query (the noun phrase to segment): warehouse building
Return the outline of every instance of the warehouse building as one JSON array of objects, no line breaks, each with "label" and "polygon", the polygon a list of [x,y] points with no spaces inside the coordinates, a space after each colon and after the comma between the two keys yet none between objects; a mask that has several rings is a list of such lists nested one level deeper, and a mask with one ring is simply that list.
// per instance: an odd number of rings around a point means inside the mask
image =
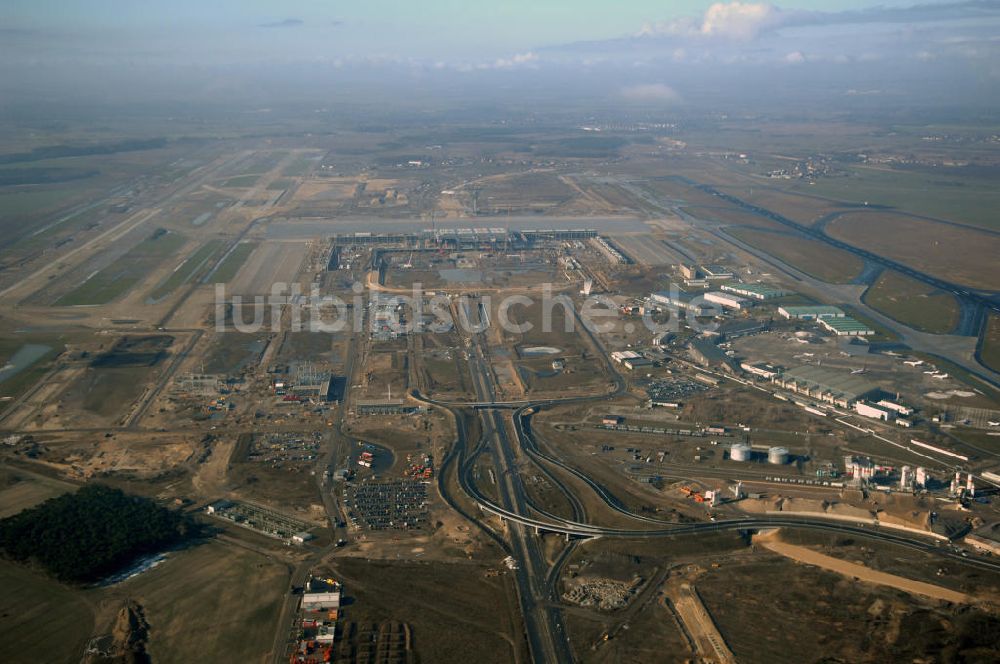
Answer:
[{"label": "warehouse building", "polygon": [[692,356],[695,361],[703,366],[710,368],[718,368],[730,373],[736,373],[736,363],[720,348],[711,341],[706,339],[697,339],[690,342],[689,348]]},{"label": "warehouse building", "polygon": [[842,318],[846,316],[845,312],[838,307],[822,305],[814,306],[783,306],[778,308],[778,313],[787,319],[814,320],[818,320],[836,318]]},{"label": "warehouse building", "polygon": [[752,375],[768,380],[770,380],[778,376],[782,373],[781,367],[761,362],[751,364],[751,363],[744,362],[740,364],[741,369]]},{"label": "warehouse building", "polygon": [[658,291],[650,295],[650,301],[654,304],[683,310],[696,316],[714,316],[720,312],[720,306],[710,302],[706,302],[702,296],[694,296],[683,291],[672,292],[668,291]]},{"label": "warehouse building", "polygon": [[734,294],[727,293],[719,291],[715,291],[704,294],[705,301],[717,304],[725,308],[737,310],[743,310],[748,308],[753,305],[749,300]]},{"label": "warehouse building", "polygon": [[889,409],[871,405],[863,402],[858,402],[854,404],[855,412],[862,416],[883,421],[888,421],[893,418],[894,412]]},{"label": "warehouse building", "polygon": [[860,376],[820,366],[808,365],[790,369],[772,379],[772,382],[795,393],[802,394],[845,408],[866,397],[877,394],[879,390],[876,386]]},{"label": "warehouse building", "polygon": [[819,321],[820,325],[828,331],[838,336],[868,336],[873,335],[875,331],[862,323],[850,317],[845,317],[838,318],[821,318]]},{"label": "warehouse building", "polygon": [[708,265],[703,265],[701,269],[702,272],[708,280],[713,281],[733,279],[734,273],[730,269],[718,264],[710,264]]},{"label": "warehouse building", "polygon": [[755,283],[749,284],[744,283],[740,284],[725,284],[720,286],[720,290],[755,300],[767,300],[782,297],[790,294],[790,292],[761,283]]}]

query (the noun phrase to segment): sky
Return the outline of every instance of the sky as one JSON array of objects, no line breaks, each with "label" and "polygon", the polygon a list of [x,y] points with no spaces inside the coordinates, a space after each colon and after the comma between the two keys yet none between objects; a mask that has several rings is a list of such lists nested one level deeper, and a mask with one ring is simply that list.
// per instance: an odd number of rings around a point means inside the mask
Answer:
[{"label": "sky", "polygon": [[606,0],[364,0],[1,0],[0,5],[0,104],[21,98],[68,99],[76,95],[180,98],[183,94],[244,96],[268,89],[285,96],[310,88],[332,89],[337,81],[382,78],[471,89],[473,81],[493,91],[519,85],[575,89],[629,103],[680,104],[732,89],[734,96],[777,89],[828,89],[833,95],[897,95],[992,104],[1000,89],[1000,0],[628,0],[613,2]]},{"label": "sky", "polygon": [[[94,58],[130,55],[136,58],[197,59],[218,63],[247,58],[289,59],[356,58],[432,59],[458,63],[501,57],[557,44],[616,38],[634,34],[649,25],[704,13],[713,3],[695,0],[515,0],[480,2],[465,0],[370,0],[355,3],[327,0],[5,0],[0,7],[0,35],[19,38],[12,57],[41,58],[71,55]],[[785,9],[829,11],[908,4],[895,0],[795,0],[779,4]]]}]

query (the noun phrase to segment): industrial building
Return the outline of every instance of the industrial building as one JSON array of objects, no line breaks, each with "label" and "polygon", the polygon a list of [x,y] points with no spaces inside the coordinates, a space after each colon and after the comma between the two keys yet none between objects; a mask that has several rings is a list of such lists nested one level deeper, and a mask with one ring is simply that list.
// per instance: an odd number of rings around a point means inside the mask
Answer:
[{"label": "industrial building", "polygon": [[820,305],[810,306],[783,306],[778,308],[778,313],[787,319],[814,320],[818,320],[836,318],[842,318],[846,316],[845,312],[841,309],[834,306]]},{"label": "industrial building", "polygon": [[689,347],[691,354],[695,361],[704,366],[710,368],[719,368],[730,373],[735,373],[736,369],[735,362],[721,349],[711,341],[706,339],[696,339],[690,343]]},{"label": "industrial building", "polygon": [[627,360],[633,360],[641,358],[643,356],[635,351],[628,350],[626,351],[614,351],[610,353],[610,356],[615,362],[622,363]]},{"label": "industrial building", "polygon": [[914,409],[903,404],[886,399],[882,399],[877,402],[876,405],[893,411],[901,415],[908,416],[914,414]]},{"label": "industrial building", "polygon": [[639,368],[648,367],[653,365],[653,361],[644,357],[639,357],[637,358],[631,358],[625,359],[622,363],[627,369],[632,370]]},{"label": "industrial building", "polygon": [[701,271],[705,276],[705,278],[711,281],[724,280],[732,279],[734,277],[734,273],[730,269],[718,264],[710,264],[701,266]]},{"label": "industrial building", "polygon": [[772,379],[774,383],[795,393],[802,394],[842,407],[847,408],[862,399],[878,392],[878,388],[861,376],[819,366],[807,365],[790,369]]},{"label": "industrial building", "polygon": [[358,415],[397,414],[412,414],[420,411],[423,407],[414,405],[408,404],[402,399],[395,400],[389,399],[381,400],[359,400],[356,404]]},{"label": "industrial building", "polygon": [[705,301],[721,305],[722,307],[737,310],[743,310],[748,308],[753,305],[750,301],[740,296],[719,291],[714,291],[704,294]]},{"label": "industrial building", "polygon": [[740,368],[750,374],[767,380],[771,380],[782,373],[782,368],[766,363],[760,362],[751,364],[751,363],[744,362],[740,364]]},{"label": "industrial building", "polygon": [[711,303],[706,303],[704,299],[700,296],[694,296],[683,291],[669,292],[671,291],[660,291],[650,294],[650,300],[655,304],[684,310],[696,316],[715,316],[719,311],[719,306]]},{"label": "industrial building", "polygon": [[790,292],[761,283],[724,284],[720,286],[721,291],[732,293],[747,298],[755,300],[767,300],[782,297],[790,294]]},{"label": "industrial building", "polygon": [[617,264],[627,264],[631,261],[604,237],[598,236],[591,239],[591,243],[611,262]]},{"label": "industrial building", "polygon": [[830,332],[838,336],[868,336],[873,335],[875,331],[862,323],[850,317],[845,317],[835,318],[821,318],[819,321],[820,325]]},{"label": "industrial building", "polygon": [[727,321],[721,324],[716,331],[721,339],[727,341],[766,332],[771,329],[770,321],[764,320],[749,319],[751,320],[733,320]]},{"label": "industrial building", "polygon": [[854,411],[862,416],[883,421],[888,421],[892,419],[895,414],[893,410],[872,405],[862,402],[858,402],[854,404]]},{"label": "industrial building", "polygon": [[290,385],[285,386],[285,391],[300,398],[321,401],[329,401],[331,394],[333,382],[333,377],[329,370],[309,362],[294,363],[290,368]]},{"label": "industrial building", "polygon": [[698,270],[695,266],[685,264],[681,264],[678,266],[678,270],[681,276],[685,279],[697,279],[701,276]]}]

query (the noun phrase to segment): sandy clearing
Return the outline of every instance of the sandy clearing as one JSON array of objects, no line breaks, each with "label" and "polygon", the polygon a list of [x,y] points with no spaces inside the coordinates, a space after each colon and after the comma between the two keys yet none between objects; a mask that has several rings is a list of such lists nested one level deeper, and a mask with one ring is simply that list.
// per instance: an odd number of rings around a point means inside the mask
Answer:
[{"label": "sandy clearing", "polygon": [[803,563],[819,567],[866,582],[892,587],[910,593],[956,603],[968,603],[976,600],[972,596],[945,588],[895,575],[877,571],[860,564],[853,563],[822,554],[805,547],[760,539],[757,543],[778,554]]}]

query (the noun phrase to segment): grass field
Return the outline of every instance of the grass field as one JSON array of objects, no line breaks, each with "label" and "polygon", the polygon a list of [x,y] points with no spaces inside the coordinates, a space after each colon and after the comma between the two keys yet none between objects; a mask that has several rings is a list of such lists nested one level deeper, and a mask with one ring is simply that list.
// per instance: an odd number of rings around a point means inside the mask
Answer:
[{"label": "grass field", "polygon": [[862,272],[864,264],[861,259],[848,252],[828,246],[822,242],[801,236],[766,232],[750,229],[732,229],[731,234],[811,276],[829,283],[848,283]]},{"label": "grass field", "polygon": [[920,282],[895,271],[885,271],[865,294],[863,299],[866,304],[900,322],[921,331],[943,334],[950,332],[960,320],[960,305],[951,293],[934,289]]},{"label": "grass field", "polygon": [[12,468],[0,466],[0,519],[13,515],[38,504],[48,499],[76,489],[75,485],[39,475],[29,473]]},{"label": "grass field", "polygon": [[56,208],[77,193],[69,188],[64,189],[37,189],[12,191],[0,193],[0,217],[7,218],[21,218]]},{"label": "grass field", "polygon": [[[0,382],[0,396],[7,397],[17,397],[37,381],[50,368],[50,361],[62,351],[62,345],[52,345],[47,339],[38,341],[37,346],[48,346],[48,350],[39,355],[33,353],[28,357],[35,357],[31,362],[24,365],[17,371]],[[6,366],[18,353],[21,349],[26,347],[25,340],[14,338],[0,338],[0,366]],[[43,349],[39,348],[39,352]]]},{"label": "grass field", "polygon": [[224,180],[219,184],[223,187],[236,188],[248,188],[253,186],[258,180],[260,176],[258,175],[241,175]]},{"label": "grass field", "polygon": [[[933,172],[904,171],[881,167],[858,166],[849,169],[850,176],[842,178],[821,178],[808,187],[808,193],[856,203],[866,203],[889,206],[908,212],[989,228],[1000,229],[1000,222],[995,212],[1000,205],[1000,192],[993,181],[980,177],[968,177],[959,169],[938,169]],[[807,185],[796,185],[803,188]]]},{"label": "grass field", "polygon": [[163,281],[152,290],[149,297],[154,301],[158,301],[170,294],[181,285],[187,283],[208,264],[210,259],[214,257],[223,243],[219,240],[211,240],[202,246],[182,263]]},{"label": "grass field", "polygon": [[56,301],[56,306],[67,306],[105,304],[125,294],[163,260],[176,252],[184,244],[184,239],[181,235],[171,232],[158,233],[146,239],[110,265],[93,274],[79,286]]},{"label": "grass field", "polygon": [[233,280],[233,279],[247,259],[258,246],[256,242],[241,242],[227,255],[210,276],[212,282],[219,283],[227,283]]},{"label": "grass field", "polygon": [[298,177],[307,175],[312,169],[316,162],[315,160],[311,159],[300,158],[291,163],[283,170],[282,175]]},{"label": "grass field", "polygon": [[937,277],[976,288],[995,289],[1000,281],[1000,261],[995,260],[1000,242],[998,236],[974,229],[948,225],[891,212],[860,212],[845,215],[834,220],[827,226],[827,233],[833,237],[900,262]]},{"label": "grass field", "polygon": [[995,314],[990,317],[988,322],[984,338],[980,355],[983,363],[995,371],[1000,371],[1000,315]]},{"label": "grass field", "polygon": [[[94,630],[94,613],[80,592],[63,585],[37,572],[4,560],[0,560],[0,626],[0,660],[9,664],[45,661],[75,662],[80,660],[87,642]],[[42,634],[51,637],[42,639]]]},{"label": "grass field", "polygon": [[258,553],[219,542],[212,542],[173,554],[160,566],[122,584],[120,589],[142,605],[151,628],[148,649],[153,661],[162,663],[215,662],[260,662],[271,647],[277,618],[287,587],[289,573],[286,566]]}]

